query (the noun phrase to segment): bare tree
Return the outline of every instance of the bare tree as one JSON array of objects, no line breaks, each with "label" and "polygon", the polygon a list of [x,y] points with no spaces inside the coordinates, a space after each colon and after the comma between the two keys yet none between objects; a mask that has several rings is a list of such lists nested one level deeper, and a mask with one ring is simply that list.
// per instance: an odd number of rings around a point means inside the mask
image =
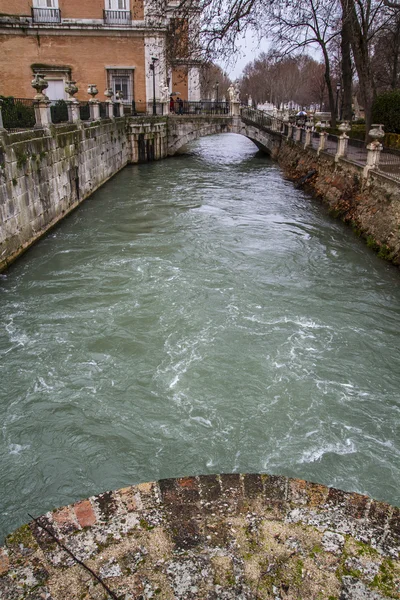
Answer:
[{"label": "bare tree", "polygon": [[219,99],[226,98],[228,89],[231,84],[231,80],[222,69],[221,67],[213,63],[206,63],[208,64],[203,64],[200,70],[200,79],[201,99],[209,99],[219,97]]}]

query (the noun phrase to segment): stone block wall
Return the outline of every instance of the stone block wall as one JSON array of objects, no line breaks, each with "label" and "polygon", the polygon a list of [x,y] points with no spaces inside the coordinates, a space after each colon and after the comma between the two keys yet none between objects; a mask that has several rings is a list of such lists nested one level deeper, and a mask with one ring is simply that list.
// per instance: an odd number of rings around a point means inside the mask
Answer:
[{"label": "stone block wall", "polygon": [[400,185],[394,180],[374,171],[370,171],[367,178],[363,177],[364,167],[341,157],[337,162],[333,155],[323,152],[318,156],[316,151],[311,148],[306,149],[290,140],[281,144],[277,158],[280,165],[288,177],[301,185],[305,177],[307,181],[306,186],[311,191],[327,205],[332,215],[339,218],[351,225],[355,232],[366,239],[369,246],[377,251],[379,256],[396,264],[400,265]]},{"label": "stone block wall", "polygon": [[399,509],[359,494],[346,492],[307,481],[266,474],[212,474],[141,484],[103,493],[48,513],[17,530],[6,538],[5,547],[0,548],[0,598],[27,600],[46,598],[55,600],[120,598],[161,598],[165,600],[253,600],[257,599],[350,600],[387,600],[400,597],[400,513]]},{"label": "stone block wall", "polygon": [[126,133],[126,120],[123,118],[81,125],[69,124],[45,130],[41,129],[0,135],[0,271],[8,265],[29,246],[131,160],[131,148]]}]

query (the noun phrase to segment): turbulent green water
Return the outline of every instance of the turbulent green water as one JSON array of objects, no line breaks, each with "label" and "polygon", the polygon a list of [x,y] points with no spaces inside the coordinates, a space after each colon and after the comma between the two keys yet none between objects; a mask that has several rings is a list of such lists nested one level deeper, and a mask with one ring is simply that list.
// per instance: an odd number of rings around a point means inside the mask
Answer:
[{"label": "turbulent green water", "polygon": [[125,169],[13,266],[0,282],[1,470],[0,505],[0,537],[33,515],[99,492],[137,482],[174,476],[231,471],[282,473],[365,493],[398,504],[400,467],[400,377],[399,360],[400,300],[399,272],[377,258],[340,223],[332,220],[321,205],[283,179],[278,166],[257,153],[252,143],[240,136],[223,135],[204,139],[191,147],[192,155]]}]

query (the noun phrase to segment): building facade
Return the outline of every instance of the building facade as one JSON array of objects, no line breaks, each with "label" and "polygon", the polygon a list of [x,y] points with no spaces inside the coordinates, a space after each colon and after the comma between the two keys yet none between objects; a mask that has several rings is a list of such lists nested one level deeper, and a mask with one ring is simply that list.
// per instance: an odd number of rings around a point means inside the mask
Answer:
[{"label": "building facade", "polygon": [[[125,103],[130,104],[133,100],[138,103],[152,101],[154,94],[158,102],[167,87],[170,92],[179,93],[184,100],[199,100],[198,68],[181,62],[167,64],[167,29],[173,10],[173,0],[169,12],[156,18],[151,0],[31,0],[0,0],[0,95],[31,99],[33,93],[30,82],[35,73],[43,73],[49,83],[46,94],[52,100],[66,99],[65,84],[67,80],[76,80],[79,90],[77,96],[79,100],[88,100],[86,91],[89,84],[97,84],[100,99],[105,88],[112,88],[114,92],[122,91]],[[153,82],[153,72],[150,68],[151,63],[155,65]]]}]

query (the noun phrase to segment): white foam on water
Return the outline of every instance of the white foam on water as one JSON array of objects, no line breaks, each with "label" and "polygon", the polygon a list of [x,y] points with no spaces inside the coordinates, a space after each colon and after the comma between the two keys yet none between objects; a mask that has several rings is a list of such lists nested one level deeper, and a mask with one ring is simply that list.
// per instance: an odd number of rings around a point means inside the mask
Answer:
[{"label": "white foam on water", "polygon": [[317,447],[310,450],[306,450],[298,461],[300,463],[310,463],[320,461],[324,454],[331,453],[341,455],[353,454],[357,452],[356,446],[353,441],[348,438],[344,443],[338,442],[334,444],[327,444],[320,447]]},{"label": "white foam on water", "polygon": [[18,455],[25,450],[29,449],[30,447],[30,445],[11,444],[8,445],[9,453],[11,455]]},{"label": "white foam on water", "polygon": [[196,417],[190,417],[190,419],[199,423],[205,427],[210,428],[212,427],[212,424],[210,420],[204,418],[199,416],[194,416]]},{"label": "white foam on water", "polygon": [[14,343],[18,344],[20,346],[25,346],[29,342],[29,338],[25,333],[18,331],[17,327],[15,326],[13,321],[13,317],[11,315],[9,323],[6,324],[5,327],[6,330],[9,335],[9,340]]}]

